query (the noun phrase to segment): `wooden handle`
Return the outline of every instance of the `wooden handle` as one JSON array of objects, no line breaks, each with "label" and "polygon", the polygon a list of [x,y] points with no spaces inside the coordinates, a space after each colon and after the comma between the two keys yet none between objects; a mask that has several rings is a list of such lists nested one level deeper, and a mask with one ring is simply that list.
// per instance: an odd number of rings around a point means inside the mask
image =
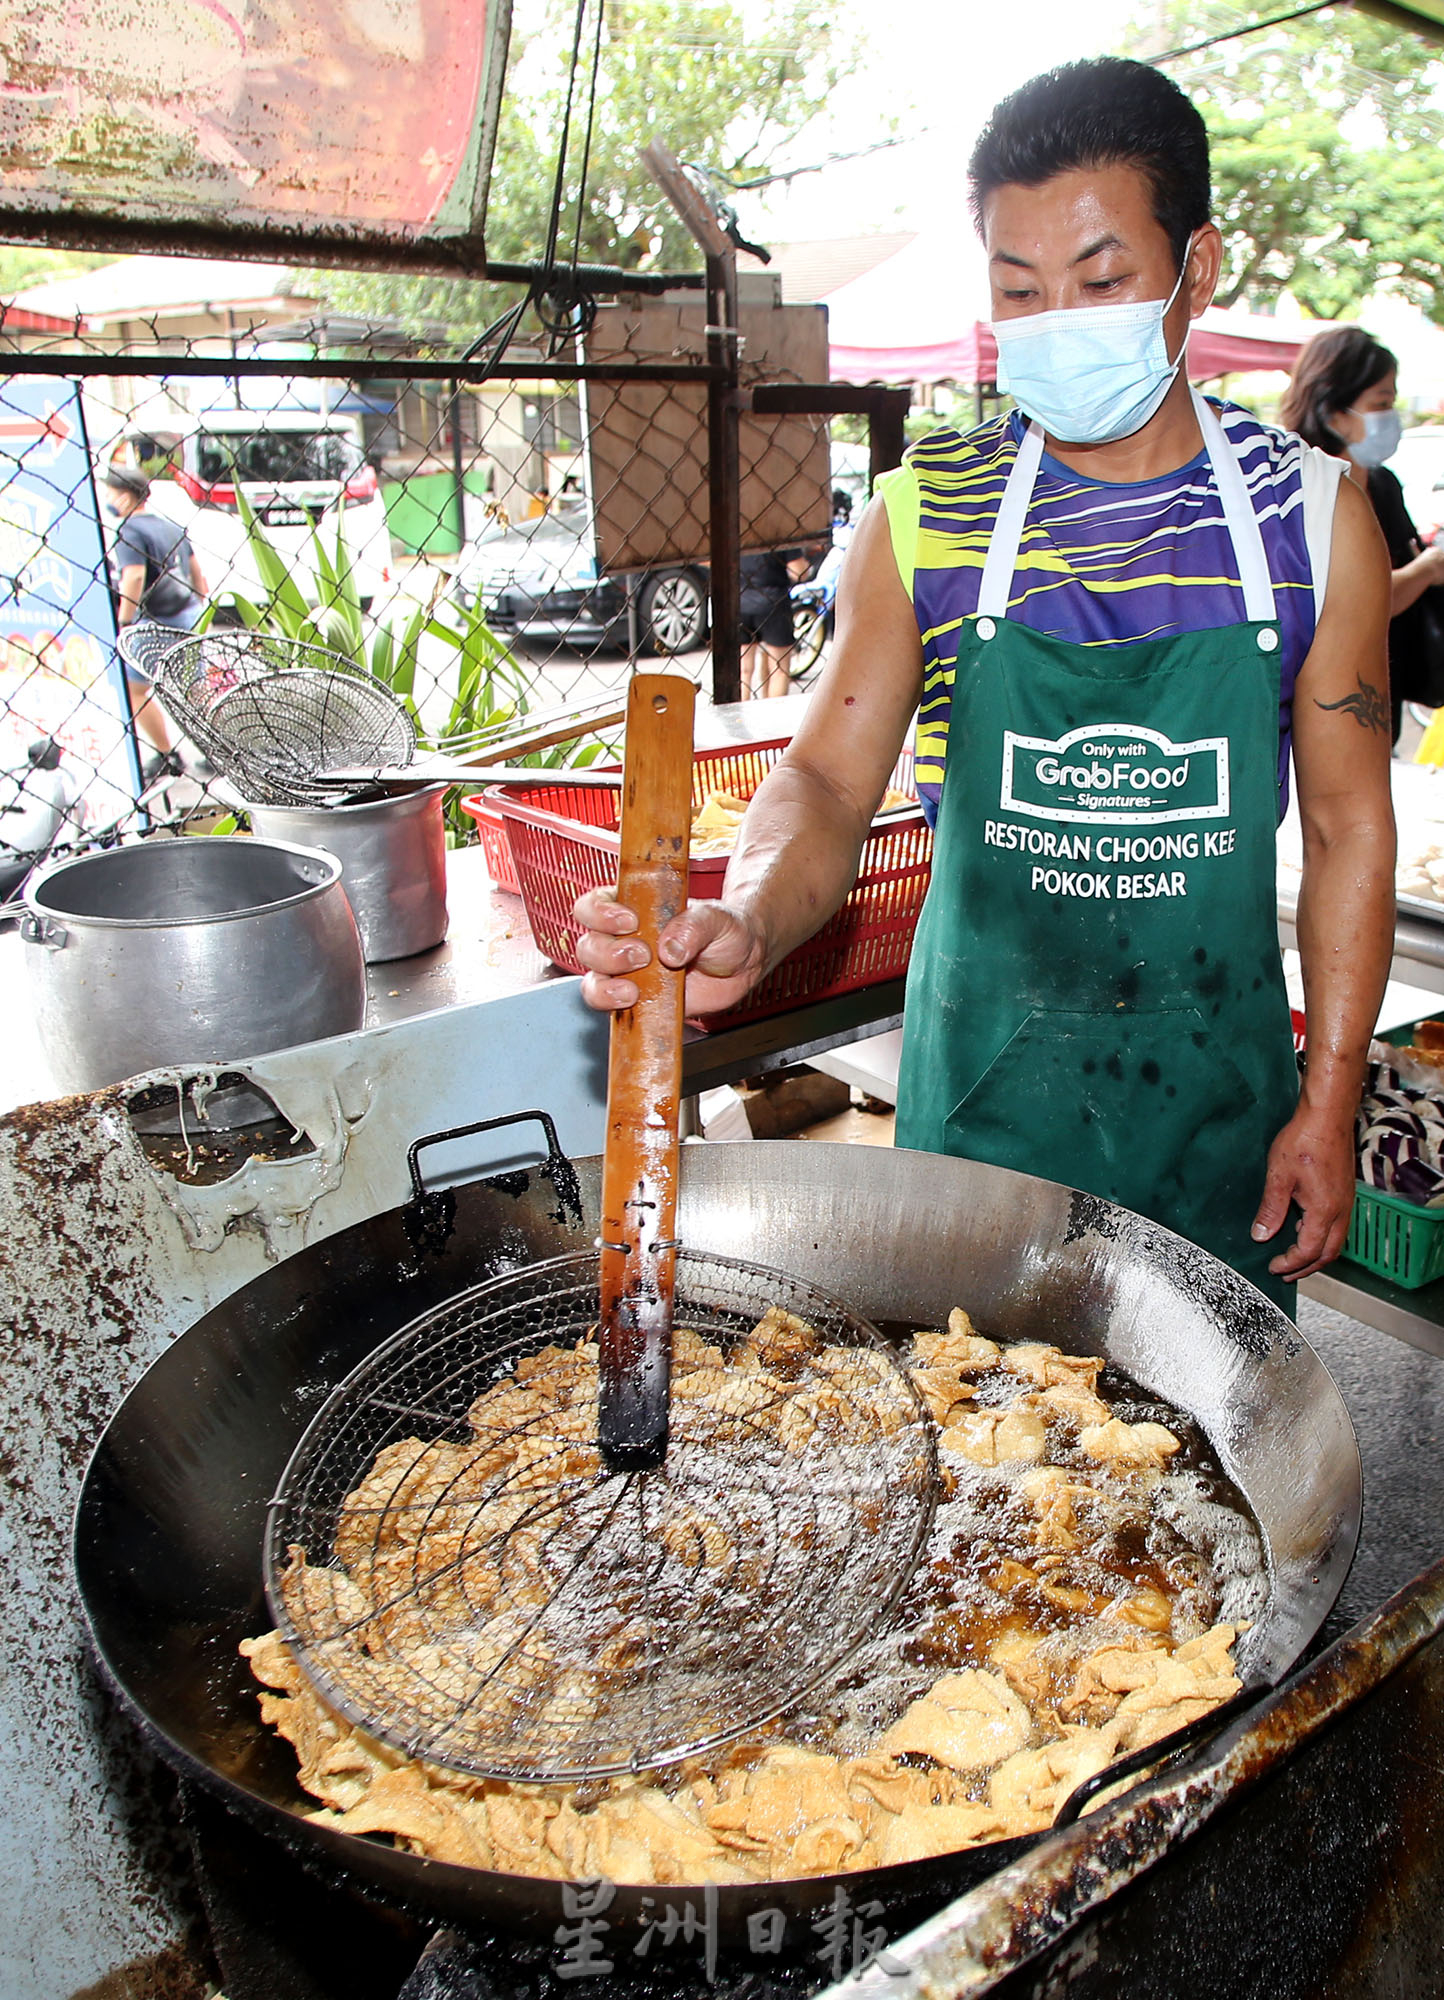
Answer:
[{"label": "wooden handle", "polygon": [[604,1460],[612,1471],[651,1469],[663,1463],[667,1448],[672,1315],[676,1256],[676,1207],[684,974],[661,964],[656,954],[657,935],[686,906],[692,791],[694,686],[680,676],[637,674],[628,695],[620,834],[619,898],[637,914],[640,936],[653,952],[651,963],[635,975],[639,1001],[614,1015],[611,1031],[600,1260],[599,1439]]}]

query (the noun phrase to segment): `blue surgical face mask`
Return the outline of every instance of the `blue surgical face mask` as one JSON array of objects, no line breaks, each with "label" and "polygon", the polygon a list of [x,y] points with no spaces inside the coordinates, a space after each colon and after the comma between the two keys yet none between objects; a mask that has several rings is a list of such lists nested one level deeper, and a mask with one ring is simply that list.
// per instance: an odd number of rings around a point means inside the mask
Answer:
[{"label": "blue surgical face mask", "polygon": [[1347,445],[1348,456],[1367,469],[1381,465],[1397,450],[1403,432],[1403,422],[1398,412],[1392,409],[1384,411],[1351,411],[1365,426],[1363,438]]},{"label": "blue surgical face mask", "polygon": [[1183,283],[1183,269],[1168,299],[1095,307],[1066,308],[994,322],[998,352],[998,386],[1050,435],[1065,443],[1093,445],[1111,442],[1134,434],[1155,415],[1182,363],[1183,350],[1170,362],[1162,323]]}]

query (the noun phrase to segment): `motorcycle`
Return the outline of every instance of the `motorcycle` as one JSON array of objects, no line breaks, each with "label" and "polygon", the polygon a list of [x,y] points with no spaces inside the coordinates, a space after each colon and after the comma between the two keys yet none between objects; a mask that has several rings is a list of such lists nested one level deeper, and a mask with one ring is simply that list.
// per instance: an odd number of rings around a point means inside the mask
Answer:
[{"label": "motorcycle", "polygon": [[27,877],[47,859],[79,796],[79,785],[62,763],[61,746],[51,737],[31,742],[22,765],[0,769],[0,903],[14,900]]}]

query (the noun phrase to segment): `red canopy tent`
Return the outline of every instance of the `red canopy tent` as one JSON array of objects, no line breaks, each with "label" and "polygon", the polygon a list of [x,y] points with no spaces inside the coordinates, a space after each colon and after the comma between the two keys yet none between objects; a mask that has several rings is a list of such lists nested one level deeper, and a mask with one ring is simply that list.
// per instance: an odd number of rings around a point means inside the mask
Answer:
[{"label": "red canopy tent", "polygon": [[0,330],[8,333],[27,332],[65,334],[75,332],[75,322],[70,319],[22,308],[9,301],[0,300]]},{"label": "red canopy tent", "polygon": [[[831,379],[848,382],[935,383],[944,381],[987,386],[996,380],[997,349],[988,323],[975,320],[956,339],[932,345],[869,348],[830,342]],[[1289,373],[1305,340],[1275,332],[1271,319],[1209,310],[1192,328],[1188,352],[1189,379],[1204,382],[1226,374],[1273,370]]]},{"label": "red canopy tent", "polygon": [[[960,260],[955,242],[921,236],[828,296],[831,376],[836,381],[989,385],[996,380],[996,347],[989,324],[990,300],[980,254],[971,248]],[[1289,373],[1305,338],[1286,333],[1272,319],[1209,308],[1194,325],[1189,340],[1188,375],[1201,382],[1226,374],[1271,369]]]}]

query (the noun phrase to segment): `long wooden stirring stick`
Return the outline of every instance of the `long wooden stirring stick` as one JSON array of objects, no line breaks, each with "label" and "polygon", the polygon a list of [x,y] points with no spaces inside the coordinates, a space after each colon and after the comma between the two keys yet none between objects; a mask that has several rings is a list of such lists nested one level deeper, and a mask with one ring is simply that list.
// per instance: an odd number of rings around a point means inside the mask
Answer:
[{"label": "long wooden stirring stick", "polygon": [[630,684],[627,709],[620,838],[619,897],[638,917],[639,935],[653,951],[650,964],[635,974],[638,1003],[614,1015],[611,1030],[600,1253],[599,1442],[610,1471],[650,1470],[662,1464],[667,1450],[672,1317],[676,1258],[676,1208],[684,975],[660,963],[655,946],[660,929],[686,906],[692,789],[694,686],[681,676],[638,674]]}]

